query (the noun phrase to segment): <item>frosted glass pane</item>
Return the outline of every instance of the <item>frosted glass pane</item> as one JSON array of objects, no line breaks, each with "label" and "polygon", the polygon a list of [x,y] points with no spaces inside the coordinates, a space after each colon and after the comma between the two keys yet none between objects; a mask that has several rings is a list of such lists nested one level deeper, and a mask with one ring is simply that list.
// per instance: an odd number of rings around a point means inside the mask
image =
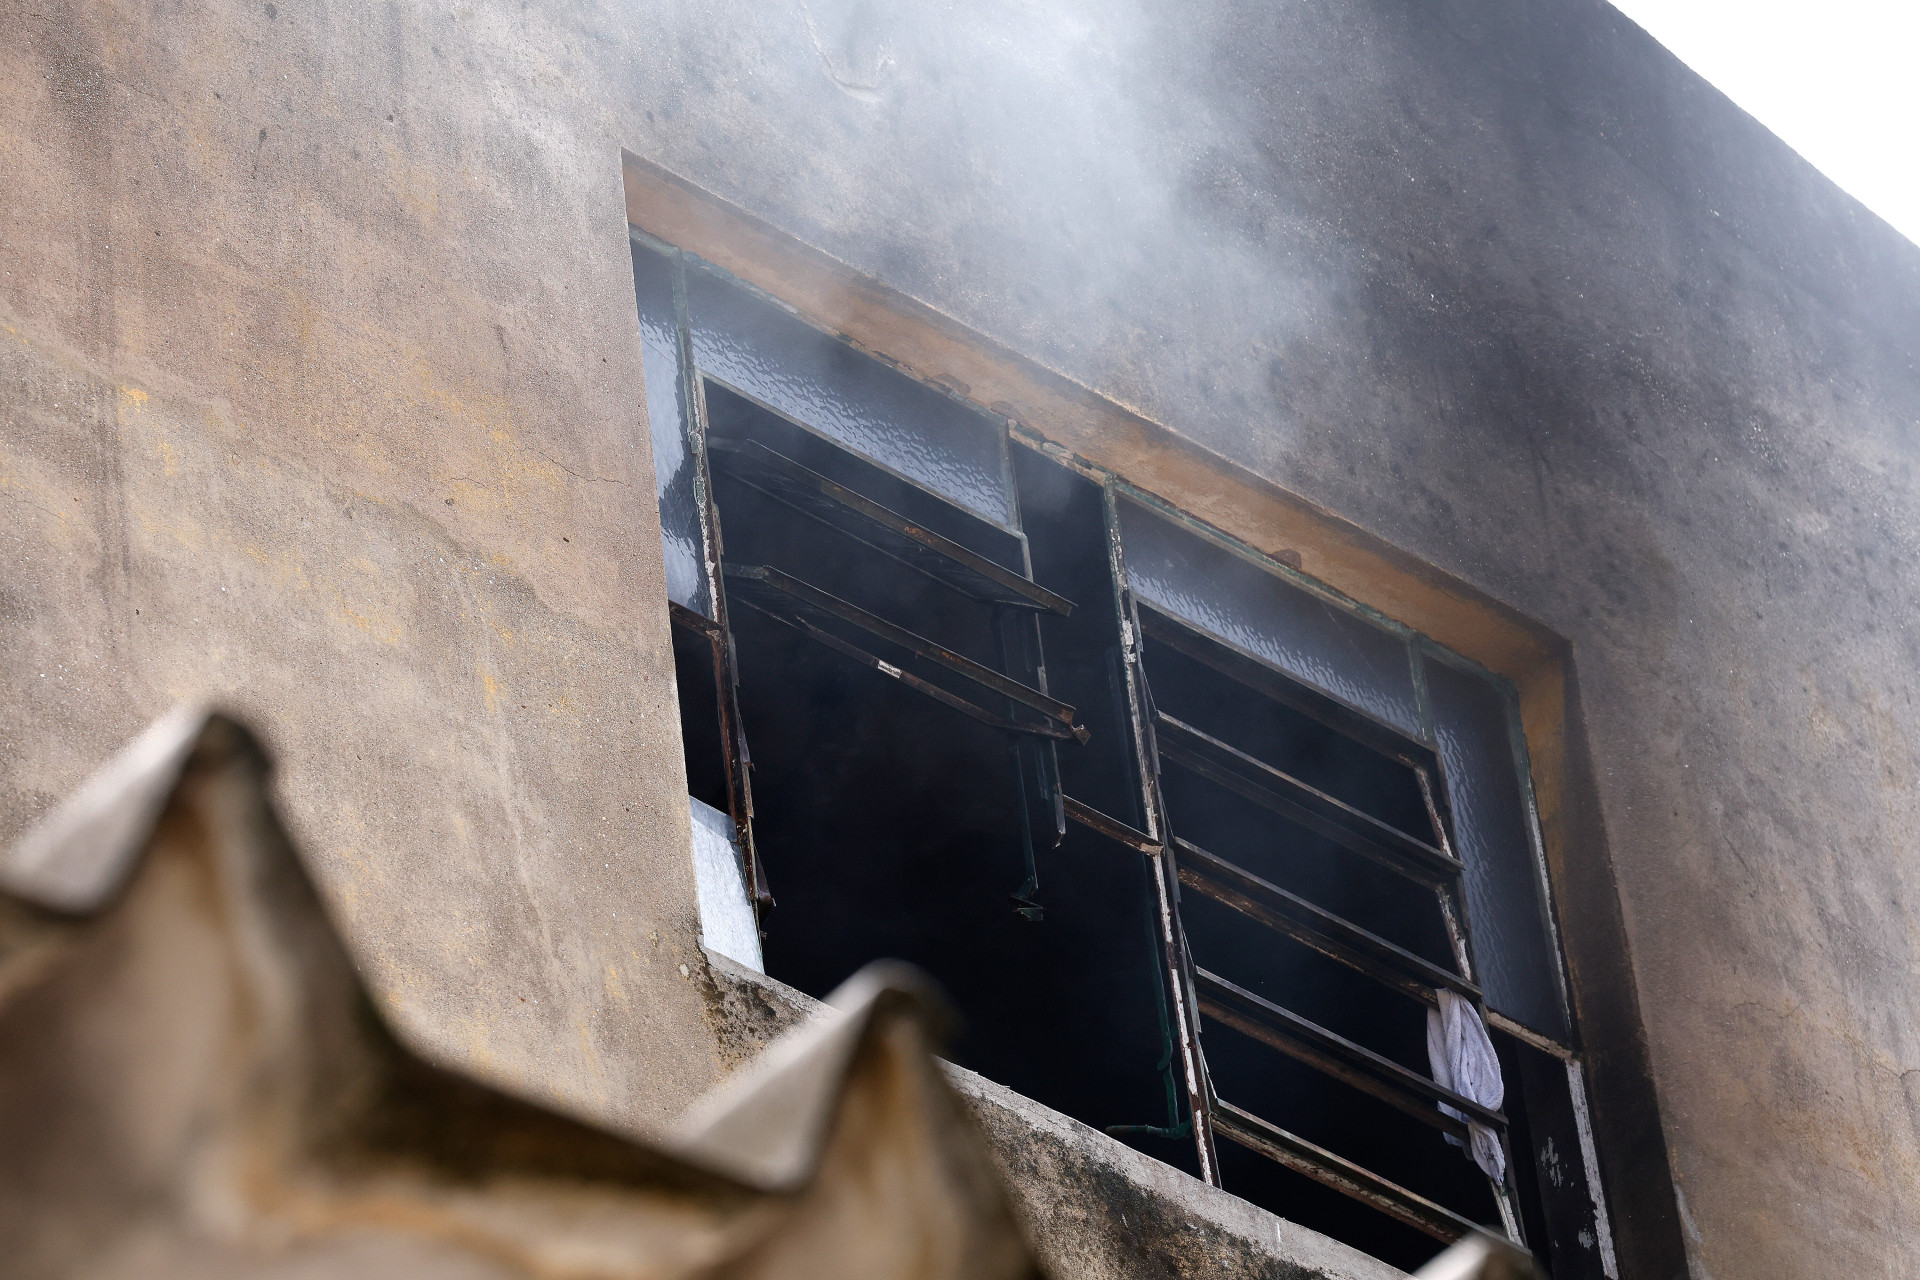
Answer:
[{"label": "frosted glass pane", "polygon": [[701,372],[748,395],[839,444],[997,524],[1012,527],[1015,511],[1007,487],[1004,423],[963,406],[708,272],[690,268],[687,275],[695,362]]},{"label": "frosted glass pane", "polygon": [[1134,502],[1118,503],[1127,576],[1137,597],[1311,686],[1369,714],[1417,740],[1422,737],[1407,645],[1398,637],[1332,605]]},{"label": "frosted glass pane", "polygon": [[701,937],[703,945],[754,971],[764,972],[758,928],[746,889],[731,817],[689,796]]},{"label": "frosted glass pane", "polygon": [[1562,1042],[1568,1038],[1568,1018],[1547,921],[1545,889],[1530,837],[1529,822],[1510,734],[1509,707],[1503,690],[1483,677],[1428,659],[1425,670],[1437,741],[1462,861],[1470,931],[1479,979],[1489,1008]]},{"label": "frosted glass pane", "polygon": [[662,255],[635,244],[631,249],[643,347],[643,367],[669,599],[711,618],[713,611],[702,555],[703,537],[695,486],[695,467],[688,440],[684,391],[672,297],[672,264]]}]

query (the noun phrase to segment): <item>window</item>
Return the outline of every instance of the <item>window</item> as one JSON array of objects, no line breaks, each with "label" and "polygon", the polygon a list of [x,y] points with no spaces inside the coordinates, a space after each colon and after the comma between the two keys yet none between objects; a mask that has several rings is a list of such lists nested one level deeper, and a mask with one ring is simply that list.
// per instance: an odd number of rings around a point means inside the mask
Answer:
[{"label": "window", "polygon": [[[824,332],[710,265],[634,231],[633,248],[704,924],[710,946],[817,995],[879,955],[914,960],[945,984],[967,1022],[955,1054],[967,1066],[1257,1203],[1405,1267],[1479,1223],[1523,1241],[1562,1280],[1615,1274],[1513,690],[1472,663],[1050,447],[965,399],[965,389],[924,383]],[[1437,1083],[1427,1026],[1443,1007],[1487,1031],[1505,1097],[1485,1105]]]}]

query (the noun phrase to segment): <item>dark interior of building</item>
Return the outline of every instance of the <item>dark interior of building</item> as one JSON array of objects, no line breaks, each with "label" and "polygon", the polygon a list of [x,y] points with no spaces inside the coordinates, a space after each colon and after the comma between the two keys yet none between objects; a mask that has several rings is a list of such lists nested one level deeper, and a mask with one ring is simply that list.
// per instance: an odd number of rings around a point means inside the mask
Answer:
[{"label": "dark interior of building", "polygon": [[[963,1018],[954,1060],[1189,1172],[1198,1170],[1171,1024],[1153,875],[1142,856],[1058,814],[1059,791],[1136,828],[1146,824],[1132,740],[1101,488],[1019,445],[1011,449],[1028,545],[714,383],[703,387],[741,717],[751,749],[755,843],[774,906],[761,916],[767,973],[818,997],[875,957],[905,958],[939,979]],[[1073,601],[1070,614],[1039,611],[1048,692],[1071,705],[1086,741],[1005,731],[929,695],[926,684],[979,706],[981,693],[938,663],[818,610],[789,609],[759,574],[763,565],[984,666],[1020,674],[1035,612],[980,602],[810,516],[754,477],[765,448]],[[1411,768],[1232,677],[1236,655],[1158,615],[1143,619],[1149,707],[1275,766],[1388,825],[1432,841],[1434,819]],[[1433,1126],[1212,1018],[1202,1044],[1220,1096],[1478,1222],[1499,1222],[1488,1179]],[[1451,966],[1451,947],[1436,896],[1163,757],[1159,780],[1171,830],[1180,838],[1438,965]],[[1194,964],[1417,1073],[1427,1073],[1424,1006],[1196,892],[1180,902]],[[1409,1269],[1433,1254],[1428,1237],[1261,1155],[1223,1140],[1217,1145],[1228,1190]],[[728,805],[711,645],[694,631],[675,629],[691,793],[723,811]],[[1520,1168],[1522,1212],[1531,1231],[1540,1229],[1532,1169]],[[1512,1061],[1507,1112],[1523,1126],[1520,1063]],[[1021,707],[984,709],[1019,721]],[[1508,1059],[1523,1050],[1499,1036]],[[1516,1128],[1514,1151],[1532,1149]]]}]

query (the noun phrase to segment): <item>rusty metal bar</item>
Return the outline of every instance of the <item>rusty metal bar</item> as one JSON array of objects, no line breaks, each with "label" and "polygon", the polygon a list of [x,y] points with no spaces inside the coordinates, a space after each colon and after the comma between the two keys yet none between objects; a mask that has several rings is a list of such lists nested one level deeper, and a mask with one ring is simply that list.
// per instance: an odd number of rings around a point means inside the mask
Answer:
[{"label": "rusty metal bar", "polygon": [[1143,854],[1153,855],[1161,852],[1162,844],[1144,833],[1070,796],[1062,794],[1061,799],[1067,817],[1127,847]]},{"label": "rusty metal bar", "polygon": [[1441,1102],[1492,1128],[1504,1131],[1507,1117],[1442,1086],[1432,1080],[1198,966],[1193,973],[1200,993],[1202,1012],[1382,1100],[1435,1127],[1465,1137],[1465,1125],[1437,1110]]},{"label": "rusty metal bar", "polygon": [[[1044,918],[1044,907],[1037,899],[1040,882],[1038,851],[1056,849],[1065,836],[1067,824],[1059,781],[1056,742],[1028,736],[1013,743],[1012,756],[1021,821],[1021,846],[1025,870],[1023,881],[1009,895],[1017,915],[1034,922]],[[994,628],[1000,641],[1002,670],[1008,675],[1045,693],[1047,675],[1038,614],[1032,610],[995,607],[993,613]],[[1017,706],[1007,704],[1008,716],[1017,715]]]},{"label": "rusty metal bar", "polygon": [[717,470],[971,598],[1008,607],[1070,615],[1073,602],[855,492],[756,441],[711,440],[708,448]]},{"label": "rusty metal bar", "polygon": [[1443,851],[1360,811],[1166,713],[1156,711],[1154,723],[1159,753],[1204,777],[1373,862],[1425,886],[1436,888],[1450,883],[1464,871],[1460,863]]},{"label": "rusty metal bar", "polygon": [[934,663],[960,677],[1064,725],[1068,731],[1057,736],[1071,736],[1083,742],[1090,736],[1085,728],[1074,724],[1075,708],[1018,681],[770,566],[729,566],[724,576],[739,598],[775,616],[791,613],[816,624],[827,618],[849,624]]},{"label": "rusty metal bar", "polygon": [[1284,1037],[1259,1021],[1210,1000],[1203,994],[1200,1001],[1202,1015],[1240,1032],[1389,1105],[1464,1142],[1469,1136],[1468,1125],[1431,1107],[1423,1107],[1414,1100],[1367,1076],[1343,1069],[1338,1061],[1300,1042]]},{"label": "rusty metal bar", "polygon": [[1434,988],[1448,988],[1478,1002],[1481,993],[1473,983],[1177,836],[1179,882],[1344,965],[1427,1005],[1437,1005]]},{"label": "rusty metal bar", "polygon": [[1170,850],[1164,849],[1150,857],[1157,892],[1160,926],[1168,983],[1172,992],[1197,1152],[1203,1178],[1215,1186],[1223,1186],[1211,1121],[1214,1099],[1210,1076],[1200,1045],[1199,1012],[1191,980],[1192,964],[1177,906],[1177,888]]},{"label": "rusty metal bar", "polygon": [[[1476,974],[1465,917],[1465,905],[1457,882],[1435,886],[1438,905],[1458,971],[1470,978]],[[1422,798],[1443,852],[1453,856],[1446,825],[1442,817],[1429,773],[1424,767],[1415,770]],[[1475,1004],[1482,1003],[1476,995]]]},{"label": "rusty metal bar", "polygon": [[1324,725],[1362,745],[1414,769],[1431,761],[1431,753],[1416,742],[1331,698],[1297,682],[1256,659],[1247,656],[1198,631],[1187,623],[1143,604],[1140,610],[1142,633],[1212,670]]},{"label": "rusty metal bar", "polygon": [[[1223,1185],[1213,1127],[1212,1087],[1199,1042],[1200,1026],[1187,974],[1188,952],[1178,910],[1178,885],[1170,850],[1163,847],[1148,856],[1157,896],[1157,930],[1160,939],[1167,989],[1172,992],[1173,1014],[1200,1177],[1215,1187]],[[1167,830],[1159,784],[1159,760],[1153,744],[1151,699],[1140,664],[1139,625],[1125,567],[1114,488],[1108,484],[1103,495],[1109,566],[1120,620],[1121,666],[1125,681],[1127,708],[1148,841],[1156,840]]]},{"label": "rusty metal bar", "polygon": [[668,609],[671,622],[705,637],[710,640],[718,640],[724,638],[724,631],[718,623],[675,601],[668,600]]},{"label": "rusty metal bar", "polygon": [[738,602],[764,615],[794,628],[817,642],[995,729],[1013,733],[1065,739],[1072,736],[1072,731],[1051,721],[1017,722],[966,700],[866,651],[816,626],[806,618],[780,611],[742,592]]},{"label": "rusty metal bar", "polygon": [[1230,1103],[1218,1101],[1213,1118],[1217,1131],[1246,1147],[1356,1199],[1443,1242],[1451,1242],[1475,1233],[1481,1228],[1464,1217]]},{"label": "rusty metal bar", "polygon": [[714,495],[707,447],[707,412],[705,395],[692,350],[684,258],[674,254],[673,291],[681,394],[688,409],[688,444],[694,467],[694,498],[701,514],[703,566],[713,610],[713,629],[706,631],[713,650],[721,735],[726,768],[729,816],[733,819],[745,883],[749,887],[757,926],[767,910],[775,906],[753,828],[752,761],[738,702],[738,673],[721,570],[721,524]]}]

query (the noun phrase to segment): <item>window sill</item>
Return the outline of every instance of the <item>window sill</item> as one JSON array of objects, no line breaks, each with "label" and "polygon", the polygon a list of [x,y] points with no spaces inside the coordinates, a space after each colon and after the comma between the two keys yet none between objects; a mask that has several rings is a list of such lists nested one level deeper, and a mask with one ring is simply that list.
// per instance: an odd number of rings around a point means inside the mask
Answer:
[{"label": "window sill", "polygon": [[[1283,1276],[1290,1280],[1392,1280],[1405,1274],[1363,1253],[1268,1212],[1137,1151],[1103,1133],[956,1065],[944,1064],[954,1086],[974,1109],[1028,1225],[1035,1249],[1050,1272],[1096,1280],[1200,1274],[1230,1280]],[[728,1056],[743,1061],[784,1031],[826,1009],[824,1003],[710,950],[706,952]]]}]

